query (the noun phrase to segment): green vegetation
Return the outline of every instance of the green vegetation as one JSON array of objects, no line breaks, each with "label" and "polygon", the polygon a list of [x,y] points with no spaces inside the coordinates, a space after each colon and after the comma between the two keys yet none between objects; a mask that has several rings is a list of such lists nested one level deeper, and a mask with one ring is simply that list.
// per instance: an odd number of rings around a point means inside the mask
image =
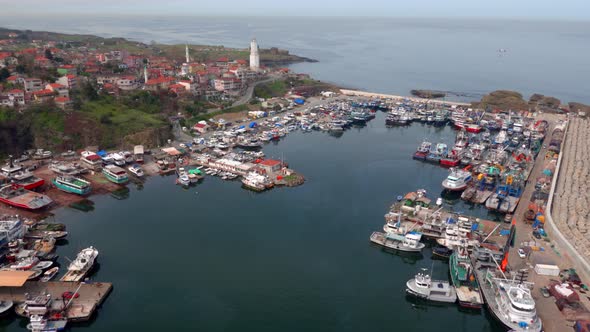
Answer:
[{"label": "green vegetation", "polygon": [[480,102],[473,103],[473,106],[477,108],[488,109],[492,110],[496,109],[505,110],[529,110],[529,105],[523,98],[522,94],[512,91],[503,90],[499,90],[490,93],[482,98]]},{"label": "green vegetation", "polygon": [[288,83],[284,80],[278,80],[264,84],[260,84],[254,88],[254,95],[259,98],[264,98],[266,99],[276,97],[283,97],[288,91],[289,87]]}]

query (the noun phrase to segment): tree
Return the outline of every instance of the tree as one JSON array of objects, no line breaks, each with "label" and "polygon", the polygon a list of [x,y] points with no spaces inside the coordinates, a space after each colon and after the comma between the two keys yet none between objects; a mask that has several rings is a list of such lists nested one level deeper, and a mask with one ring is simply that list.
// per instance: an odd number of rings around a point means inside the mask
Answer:
[{"label": "tree", "polygon": [[45,58],[50,59],[48,60],[53,60],[53,58],[54,58],[52,53],[50,49],[45,49]]},{"label": "tree", "polygon": [[19,63],[16,67],[16,72],[20,74],[21,74],[25,73],[26,69],[24,65],[20,64]]},{"label": "tree", "polygon": [[80,87],[80,93],[82,98],[89,100],[94,100],[98,99],[98,93],[94,86],[89,82],[83,82]]},{"label": "tree", "polygon": [[10,73],[7,68],[2,68],[0,71],[0,82],[4,82],[10,75]]}]

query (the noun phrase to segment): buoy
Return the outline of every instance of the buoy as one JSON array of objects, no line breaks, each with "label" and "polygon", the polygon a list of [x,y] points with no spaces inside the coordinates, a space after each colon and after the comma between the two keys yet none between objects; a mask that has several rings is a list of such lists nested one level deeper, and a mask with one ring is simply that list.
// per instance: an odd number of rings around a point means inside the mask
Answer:
[{"label": "buoy", "polygon": [[399,195],[397,197],[397,201],[401,201],[403,198],[403,196]]}]

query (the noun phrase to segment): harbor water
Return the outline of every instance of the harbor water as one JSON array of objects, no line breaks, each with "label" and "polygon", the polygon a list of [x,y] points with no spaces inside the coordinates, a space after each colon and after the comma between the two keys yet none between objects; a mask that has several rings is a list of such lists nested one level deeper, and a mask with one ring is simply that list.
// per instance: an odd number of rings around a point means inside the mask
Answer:
[{"label": "harbor water", "polygon": [[[390,329],[404,331],[503,331],[486,312],[464,312],[455,305],[436,305],[415,301],[405,296],[405,283],[421,268],[433,268],[434,278],[447,278],[448,264],[432,259],[428,247],[419,256],[390,253],[368,242],[371,232],[381,230],[385,221],[383,216],[398,195],[420,188],[425,188],[432,199],[439,197],[442,191],[441,182],[449,172],[437,166],[412,160],[412,154],[423,139],[453,143],[455,133],[450,127],[436,128],[418,124],[402,128],[385,128],[383,112],[379,114],[364,127],[347,130],[340,138],[322,132],[292,133],[277,143],[268,144],[264,150],[268,157],[282,158],[307,177],[306,184],[295,188],[278,188],[259,194],[242,189],[239,181],[230,182],[209,176],[200,184],[187,190],[175,185],[175,177],[152,177],[141,187],[130,183],[129,197],[93,196],[94,210],[87,212],[66,208],[55,211],[55,221],[66,223],[70,234],[68,244],[58,248],[62,268],[80,249],[92,245],[100,250],[99,267],[90,280],[112,282],[115,288],[92,322],[71,326],[77,330],[104,331],[376,331]],[[447,207],[484,218],[488,211],[456,201],[445,201]],[[16,318],[2,322],[8,331],[21,331],[24,322]]]}]

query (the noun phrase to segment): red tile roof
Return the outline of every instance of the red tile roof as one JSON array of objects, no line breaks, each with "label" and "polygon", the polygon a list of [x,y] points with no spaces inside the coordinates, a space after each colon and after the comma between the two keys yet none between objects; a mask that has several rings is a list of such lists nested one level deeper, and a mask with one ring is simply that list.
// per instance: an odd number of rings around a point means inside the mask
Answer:
[{"label": "red tile roof", "polygon": [[221,57],[217,59],[216,62],[227,62],[230,60],[226,57]]},{"label": "red tile roof", "polygon": [[67,97],[57,97],[53,100],[57,103],[63,103],[68,102],[71,100]]},{"label": "red tile roof", "polygon": [[259,164],[262,165],[272,167],[273,167],[277,165],[281,164],[281,162],[277,160],[267,159],[265,160],[264,160]]},{"label": "red tile roof", "polygon": [[16,94],[20,93],[24,93],[24,91],[19,89],[14,89],[7,91],[7,93]]},{"label": "red tile roof", "polygon": [[171,82],[175,80],[174,78],[170,77],[157,77],[159,78],[149,79],[146,83],[146,85],[153,85],[165,83]]},{"label": "red tile roof", "polygon": [[63,85],[58,83],[50,83],[52,84],[48,84],[51,88],[56,89],[62,88],[66,88],[67,87]]},{"label": "red tile roof", "polygon": [[53,91],[48,89],[44,89],[42,90],[41,90],[33,92],[33,95],[38,96],[46,96],[53,95]]}]

